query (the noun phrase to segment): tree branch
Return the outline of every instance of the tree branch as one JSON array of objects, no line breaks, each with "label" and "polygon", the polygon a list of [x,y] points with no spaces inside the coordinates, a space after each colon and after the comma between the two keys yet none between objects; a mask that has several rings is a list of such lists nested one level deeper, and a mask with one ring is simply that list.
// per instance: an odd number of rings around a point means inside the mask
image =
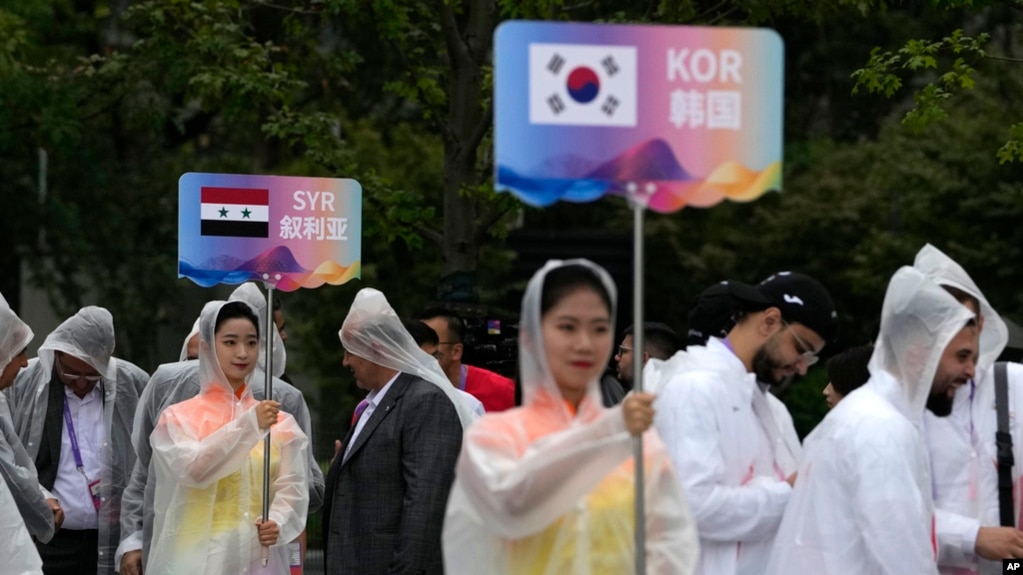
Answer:
[{"label": "tree branch", "polygon": [[493,121],[493,115],[491,114],[489,109],[485,109],[483,114],[479,122],[475,127],[467,142],[464,143],[465,149],[475,150],[480,144],[490,128]]},{"label": "tree branch", "polygon": [[309,15],[318,15],[322,14],[322,10],[307,9],[295,8],[276,4],[262,0],[255,0],[251,3],[255,6],[265,7],[296,14]]},{"label": "tree branch", "polygon": [[456,60],[464,62],[470,57],[469,50],[462,38],[460,32],[452,7],[444,0],[438,0],[441,25],[445,43],[451,59],[450,63],[452,67],[456,66]]},{"label": "tree branch", "polygon": [[716,24],[721,21],[730,16],[739,10],[739,6],[734,5],[729,8],[712,19],[707,22],[706,25],[712,25]]},{"label": "tree branch", "polygon": [[983,58],[988,59],[1011,62],[1023,63],[1023,59],[1006,57],[987,55]]},{"label": "tree branch", "polygon": [[416,230],[423,236],[439,245],[443,246],[443,235],[440,231],[421,224],[416,226]]},{"label": "tree branch", "polygon": [[482,243],[485,239],[486,235],[490,230],[510,209],[506,206],[501,206],[497,203],[489,203],[486,207],[484,213],[480,216],[478,225],[474,231],[474,241],[477,245]]}]

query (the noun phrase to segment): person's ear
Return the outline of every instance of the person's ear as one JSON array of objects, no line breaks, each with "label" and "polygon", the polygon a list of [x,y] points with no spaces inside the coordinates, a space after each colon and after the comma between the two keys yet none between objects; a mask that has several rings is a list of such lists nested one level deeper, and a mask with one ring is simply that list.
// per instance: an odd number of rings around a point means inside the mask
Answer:
[{"label": "person's ear", "polygon": [[451,345],[451,356],[454,361],[461,361],[463,355],[464,347],[464,343],[457,343]]},{"label": "person's ear", "polygon": [[772,335],[781,329],[783,325],[783,320],[781,314],[780,309],[776,307],[770,307],[760,312],[760,318],[758,325],[762,335],[766,337]]},{"label": "person's ear", "polygon": [[644,365],[650,358],[651,357],[649,353],[648,352],[644,352],[642,355],[642,360]]}]

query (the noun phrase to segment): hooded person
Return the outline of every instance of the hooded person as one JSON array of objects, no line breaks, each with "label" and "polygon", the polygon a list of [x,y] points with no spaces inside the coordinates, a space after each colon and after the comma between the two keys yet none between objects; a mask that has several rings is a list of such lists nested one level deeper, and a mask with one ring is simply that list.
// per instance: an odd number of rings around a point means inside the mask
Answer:
[{"label": "hooded person", "polygon": [[[259,324],[259,330],[261,337],[266,338],[268,334],[272,334],[270,341],[272,342],[272,376],[279,378],[286,372],[286,349],[275,322],[272,329],[268,329],[267,322],[267,299],[254,282],[247,282],[242,284],[232,292],[227,301],[243,301],[249,304],[255,311]],[[258,366],[259,370],[265,372],[265,354],[260,353]]]},{"label": "hooded person", "polygon": [[[138,456],[129,485],[123,496],[121,514],[121,541],[116,553],[115,562],[119,567],[121,575],[134,575],[144,572],[152,539],[156,510],[154,506],[155,483],[150,481],[152,449],[149,438],[163,411],[167,407],[197,396],[201,390],[198,359],[189,359],[186,351],[193,336],[199,334],[199,319],[197,318],[182,347],[182,361],[164,364],[157,368],[140,399],[134,422],[133,440]],[[311,446],[312,431],[309,410],[301,391],[280,379],[274,377],[272,394],[274,400],[280,402],[282,411],[292,416],[308,439],[307,446],[309,501],[307,514],[315,513],[322,505],[324,489],[323,473],[313,456]],[[259,402],[265,398],[264,377],[263,371],[257,367],[252,376],[252,396]],[[260,332],[260,358],[265,354],[265,340]],[[196,338],[194,345],[197,354],[198,342]]]},{"label": "hooded person", "polygon": [[[42,563],[31,536],[52,538],[54,526],[54,515],[40,491],[33,464],[27,458],[19,460],[19,453],[25,454],[14,430],[5,401],[0,397],[0,468],[3,478],[0,482],[0,556],[4,557],[5,565],[4,572],[35,575],[42,573]],[[14,312],[0,293],[0,391],[12,384],[19,370],[27,365],[26,348],[33,337],[32,331]],[[37,534],[31,532],[25,525],[35,523]],[[12,489],[24,491],[18,498],[12,493]]]},{"label": "hooded person", "polygon": [[114,357],[114,328],[111,313],[102,307],[86,306],[62,323],[46,337],[37,354],[6,393],[18,436],[36,467],[40,484],[57,498],[65,516],[62,527],[47,544],[37,543],[47,573],[115,573],[114,554],[120,537],[119,520],[121,495],[127,485],[136,456],[131,440],[132,422],[139,397],[148,379],[148,374],[130,362]]},{"label": "hooded person", "polygon": [[[978,314],[980,337],[976,376],[953,398],[949,417],[940,417],[929,411],[925,415],[925,431],[933,471],[940,572],[949,575],[960,575],[1002,572],[1002,558],[1023,557],[1023,532],[1018,531],[1021,501],[1019,489],[1023,488],[1020,464],[1013,465],[1015,527],[1000,527],[998,491],[996,434],[997,426],[993,364],[1008,342],[1008,331],[1006,325],[964,269],[940,250],[929,244],[919,250],[913,266],[945,288]],[[1015,413],[1023,397],[1023,365],[1007,364],[1009,413]],[[1023,461],[1023,421],[1018,418],[1009,418],[1015,461]]]},{"label": "hooded person", "polygon": [[[648,364],[651,379],[659,379],[659,408],[655,422],[690,502],[700,538],[701,552],[697,572],[701,575],[761,575],[777,528],[788,501],[802,451],[791,417],[783,403],[768,391],[769,385],[788,377],[805,374],[835,330],[835,306],[827,290],[817,280],[797,272],[779,272],[754,286],[734,281],[723,282],[701,294],[702,304],[710,293],[716,312],[703,314],[707,325],[699,330],[704,334],[720,334],[720,329],[728,329],[724,339],[710,335],[703,346],[691,342],[686,351],[654,369]],[[723,300],[717,290],[725,291]],[[690,330],[696,325],[691,317]]]},{"label": "hooded person", "polygon": [[523,296],[519,340],[523,406],[485,416],[466,432],[444,525],[445,568],[447,573],[500,574],[553,573],[564,575],[631,572],[635,565],[634,511],[635,475],[632,437],[643,434],[645,483],[640,490],[646,501],[646,562],[649,574],[692,574],[698,552],[696,533],[685,497],[655,430],[650,429],[653,417],[651,394],[631,394],[616,408],[602,407],[598,379],[612,352],[615,287],[606,271],[587,260],[549,261],[532,277]]},{"label": "hooded person", "polygon": [[431,575],[442,573],[440,530],[463,432],[475,417],[433,357],[419,348],[381,291],[366,287],[358,292],[338,334],[344,351],[343,365],[351,370],[358,387],[369,392],[357,408],[350,428],[327,474],[324,510],[325,572],[329,574],[394,573],[416,573]]},{"label": "hooded person", "polygon": [[[165,408],[151,436],[152,460],[150,481],[155,481],[154,508],[161,511],[156,515],[146,574],[187,574],[270,573],[281,575],[289,573],[288,543],[304,530],[308,502],[306,437],[290,414],[279,412],[279,403],[270,400],[259,402],[253,397],[250,385],[259,348],[258,324],[252,308],[245,302],[210,302],[204,308],[200,317],[199,371],[201,391],[197,396]],[[270,468],[269,521],[262,522],[262,483],[264,464],[264,445],[270,425]],[[268,547],[269,566],[260,566],[262,546]]]},{"label": "hooded person", "polygon": [[949,397],[972,376],[977,352],[977,327],[973,312],[917,270],[907,266],[896,271],[889,283],[882,308],[880,332],[869,364],[870,380],[835,406],[816,429],[807,437],[799,476],[779,529],[765,574],[776,575],[799,573],[834,575],[861,573],[926,575],[937,573],[931,475],[921,426],[926,405],[931,397]]},{"label": "hooded person", "polygon": [[199,319],[197,318],[194,323],[191,330],[185,338],[179,354],[179,361],[183,362],[189,360],[198,360]]},{"label": "hooded person", "polygon": [[[28,530],[33,537],[44,543],[49,542],[55,531],[55,513],[60,509],[55,496],[40,485],[34,463],[22,444],[14,426],[13,418],[5,397],[0,394],[0,476],[5,480]],[[12,385],[18,371],[28,363],[25,354],[26,347],[33,337],[32,331],[10,308],[0,294],[0,372],[0,391]]]}]

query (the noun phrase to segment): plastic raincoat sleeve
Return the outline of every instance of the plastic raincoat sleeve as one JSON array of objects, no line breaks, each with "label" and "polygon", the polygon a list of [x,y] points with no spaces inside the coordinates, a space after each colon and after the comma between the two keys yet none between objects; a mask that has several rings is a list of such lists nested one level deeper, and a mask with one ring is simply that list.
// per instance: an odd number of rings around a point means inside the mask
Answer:
[{"label": "plastic raincoat sleeve", "polygon": [[303,461],[308,461],[308,468],[305,475],[308,480],[308,513],[314,513],[320,509],[323,503],[325,484],[324,476],[312,452],[312,435],[310,414],[303,396],[299,390],[295,389],[295,397],[289,397],[287,402],[282,400],[282,410],[292,415],[307,439],[304,443],[306,452]]},{"label": "plastic raincoat sleeve", "polygon": [[173,412],[164,412],[151,436],[153,455],[160,454],[170,470],[176,473],[175,479],[183,486],[202,489],[235,472],[248,461],[250,450],[265,436],[265,432],[259,429],[254,407],[249,409],[241,416],[218,429],[205,438],[200,440],[190,434],[191,427],[178,420]]},{"label": "plastic raincoat sleeve", "polygon": [[844,455],[848,465],[845,475],[854,483],[851,494],[854,502],[854,520],[870,556],[869,563],[878,568],[877,574],[895,575],[935,573],[936,569],[935,551],[932,546],[930,509],[921,509],[919,489],[912,469],[916,462],[912,456],[893,457],[892,454],[913,454],[917,448],[914,430],[884,426],[883,432],[865,433],[853,446],[853,453]]},{"label": "plastic raincoat sleeve", "polygon": [[784,481],[755,481],[741,486],[726,486],[726,464],[722,456],[714,402],[721,401],[712,394],[716,381],[708,381],[699,373],[691,373],[682,378],[674,379],[662,387],[657,406],[656,426],[669,454],[686,493],[701,539],[725,542],[766,539],[773,536],[780,522],[792,488]]},{"label": "plastic raincoat sleeve", "polygon": [[461,427],[452,424],[441,428],[442,437],[437,437],[436,432],[430,437],[424,436],[423,422],[428,418],[455,419],[454,408],[447,396],[432,394],[417,406],[419,417],[409,420],[401,431],[402,451],[402,472],[406,485],[399,531],[395,538],[396,544],[388,573],[411,573],[413,567],[426,564],[428,555],[436,551],[433,547],[437,542],[436,532],[440,527],[445,511],[449,491],[453,478],[453,472],[458,457],[462,432]]},{"label": "plastic raincoat sleeve", "polygon": [[0,480],[0,559],[0,571],[6,574],[29,575],[42,575],[42,562],[30,536],[21,517],[15,508],[15,504],[6,483]]},{"label": "plastic raincoat sleeve", "polygon": [[[310,491],[307,480],[307,471],[308,465],[306,453],[309,441],[302,435],[292,434],[290,438],[285,441],[281,453],[278,471],[273,479],[272,498],[268,517],[277,523],[280,530],[278,544],[292,541],[300,535],[305,528]],[[271,434],[278,427],[271,428]]]},{"label": "plastic raincoat sleeve", "polygon": [[975,549],[977,536],[982,523],[977,519],[936,508],[935,514],[936,520],[936,529],[939,553],[938,564],[944,566],[969,566],[976,557]]},{"label": "plastic raincoat sleeve", "polygon": [[474,507],[481,515],[483,522],[505,537],[516,539],[537,532],[564,514],[631,455],[632,447],[620,406],[607,410],[591,423],[551,434],[534,442],[522,453],[516,438],[504,432],[494,433],[485,418],[468,429],[458,468],[458,475]]},{"label": "plastic raincoat sleeve", "polygon": [[[127,487],[122,493],[120,521],[121,525],[121,541],[115,554],[115,567],[119,570],[121,558],[125,552],[141,550],[143,546],[144,508],[144,493],[149,473],[148,465],[151,459],[152,451],[149,439],[155,425],[152,406],[153,398],[157,385],[147,385],[140,397],[133,424],[132,442],[137,455],[137,459]],[[158,370],[153,377],[157,377]]]},{"label": "plastic raincoat sleeve", "polygon": [[[0,430],[0,476],[7,484],[26,526],[31,534],[42,543],[49,543],[54,533],[54,515],[46,500],[44,492],[40,486],[34,468],[30,468],[18,461],[14,447],[8,441],[6,430]],[[10,438],[20,446],[20,442],[15,435]]]},{"label": "plastic raincoat sleeve", "polygon": [[[645,491],[646,501],[658,503],[646,506],[646,537],[647,565],[649,573],[657,575],[677,575],[691,572],[698,559],[698,537],[695,524],[691,518],[684,491],[679,487],[678,478],[666,457],[656,458],[658,468],[647,469],[648,476]],[[652,450],[655,442],[660,440],[655,431],[643,434],[647,449]],[[680,541],[692,543],[688,545],[679,545]]]}]

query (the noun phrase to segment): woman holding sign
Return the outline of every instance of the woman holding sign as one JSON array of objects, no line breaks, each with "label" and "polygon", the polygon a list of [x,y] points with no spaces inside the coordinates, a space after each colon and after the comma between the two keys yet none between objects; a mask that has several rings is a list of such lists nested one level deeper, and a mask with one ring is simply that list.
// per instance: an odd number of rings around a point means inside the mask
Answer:
[{"label": "woman holding sign", "polygon": [[[259,573],[288,574],[287,544],[304,529],[308,504],[306,438],[291,415],[279,412],[279,403],[271,401],[256,402],[248,385],[259,354],[258,320],[247,302],[209,302],[200,315],[199,371],[202,390],[198,396],[166,408],[151,436],[156,483],[154,540],[148,558],[147,575],[166,574],[186,575]],[[262,498],[263,442],[271,426],[271,484],[269,521],[262,523]],[[264,568],[261,564],[261,547],[269,547],[269,564]]]},{"label": "woman holding sign", "polygon": [[605,270],[585,260],[551,261],[531,278],[523,300],[519,343],[523,407],[486,415],[466,431],[444,527],[445,570],[449,573],[500,574],[557,574],[631,573],[635,565],[634,530],[635,477],[632,436],[644,434],[646,483],[643,488],[647,503],[647,563],[650,574],[691,574],[697,558],[697,536],[685,497],[658,436],[651,427],[653,395],[632,393],[619,407],[602,408],[598,380],[610,357],[613,343],[614,285]]}]

